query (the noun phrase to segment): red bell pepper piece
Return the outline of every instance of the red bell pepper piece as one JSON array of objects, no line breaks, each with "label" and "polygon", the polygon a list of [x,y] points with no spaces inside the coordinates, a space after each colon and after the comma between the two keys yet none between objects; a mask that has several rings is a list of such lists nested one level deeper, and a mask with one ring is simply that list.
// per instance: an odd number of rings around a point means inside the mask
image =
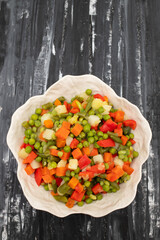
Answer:
[{"label": "red bell pepper piece", "polygon": [[122,125],[122,123],[120,123],[117,125],[117,129],[121,129]]},{"label": "red bell pepper piece", "polygon": [[98,125],[96,126],[91,126],[91,129],[93,129],[97,131],[98,129]]},{"label": "red bell pepper piece", "polygon": [[72,199],[79,202],[83,200],[82,199],[85,193],[85,191],[84,191],[80,193],[75,190],[72,194],[71,196],[71,200]]},{"label": "red bell pepper piece", "polygon": [[82,169],[87,166],[91,163],[91,160],[86,156],[88,155],[85,155],[79,159],[78,164],[80,168],[81,169]]},{"label": "red bell pepper piece", "polygon": [[100,130],[104,133],[108,132],[106,131],[111,131],[111,132],[115,129],[117,128],[117,125],[112,119],[108,119],[100,128]]},{"label": "red bell pepper piece", "polygon": [[25,148],[26,144],[25,143],[22,143],[21,147],[20,145],[20,149]]},{"label": "red bell pepper piece", "polygon": [[88,178],[91,182],[91,180],[94,176],[94,173],[93,172],[85,171],[84,172],[80,172],[79,175],[81,177],[85,180],[88,180]]},{"label": "red bell pepper piece", "polygon": [[38,186],[40,186],[40,185],[42,181],[42,173],[41,168],[39,168],[35,170],[35,180]]},{"label": "red bell pepper piece", "polygon": [[96,94],[92,97],[97,98],[98,98],[102,100],[102,101],[106,101],[105,100],[102,95],[98,94]]},{"label": "red bell pepper piece", "polygon": [[115,146],[115,142],[111,139],[109,138],[107,139],[98,141],[97,144],[102,147],[114,147]]},{"label": "red bell pepper piece", "polygon": [[128,140],[132,143],[133,146],[136,142],[136,141],[132,139]]},{"label": "red bell pepper piece", "polygon": [[135,120],[125,120],[124,122],[123,120],[123,125],[126,126],[128,126],[134,130],[136,128],[137,124]]},{"label": "red bell pepper piece", "polygon": [[101,163],[97,164],[87,168],[86,171],[92,172],[96,174],[104,173],[105,171],[105,167],[104,163]]},{"label": "red bell pepper piece", "polygon": [[79,141],[75,138],[74,138],[71,143],[70,146],[72,149],[77,148],[77,146],[79,143]]},{"label": "red bell pepper piece", "polygon": [[95,195],[104,191],[101,185],[99,184],[101,183],[97,183],[93,188],[92,186],[92,190]]},{"label": "red bell pepper piece", "polygon": [[55,178],[57,186],[61,186],[60,185],[62,181],[62,178],[57,178],[59,177]]}]

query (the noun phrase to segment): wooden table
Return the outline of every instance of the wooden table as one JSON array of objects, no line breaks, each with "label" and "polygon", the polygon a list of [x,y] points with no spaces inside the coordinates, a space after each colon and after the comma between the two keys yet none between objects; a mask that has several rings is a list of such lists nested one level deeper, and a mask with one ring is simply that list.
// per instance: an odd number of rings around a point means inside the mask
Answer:
[{"label": "wooden table", "polygon": [[[0,117],[0,191],[0,239],[22,240],[37,239],[74,239],[79,240],[94,239],[133,240],[152,239],[156,240],[160,239],[160,176],[160,139],[160,58],[160,0],[154,0],[105,0],[32,0],[0,0]],[[58,218],[46,212],[34,210],[24,196],[16,175],[17,167],[16,161],[6,145],[6,136],[13,112],[31,96],[42,94],[52,84],[66,74],[80,75],[86,73],[91,73],[97,76],[112,87],[118,95],[122,96],[138,106],[142,113],[148,120],[152,129],[153,137],[148,161],[143,165],[141,182],[138,186],[136,198],[128,207],[114,212],[102,218],[95,218],[85,215],[72,215],[65,218]]]}]

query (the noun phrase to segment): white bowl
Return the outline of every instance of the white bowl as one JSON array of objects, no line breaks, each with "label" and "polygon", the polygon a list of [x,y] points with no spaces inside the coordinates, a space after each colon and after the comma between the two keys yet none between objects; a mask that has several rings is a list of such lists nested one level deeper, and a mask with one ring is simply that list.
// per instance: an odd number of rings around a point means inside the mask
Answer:
[{"label": "white bowl", "polygon": [[[79,213],[88,214],[95,217],[101,217],[108,214],[114,210],[123,208],[129,205],[134,200],[137,190],[137,186],[140,181],[141,177],[142,164],[147,160],[149,153],[149,147],[152,135],[148,122],[142,115],[139,109],[134,105],[122,97],[117,96],[113,89],[98,78],[92,75],[73,76],[67,75],[51,86],[43,95],[31,97],[27,102],[16,110],[12,117],[10,128],[7,137],[7,143],[18,163],[18,168],[17,173],[18,179],[22,187],[24,194],[29,202],[34,208],[48,212],[59,217],[63,217],[75,213]],[[61,96],[65,96],[68,101],[74,96],[86,90],[88,88],[92,89],[93,93],[99,93],[103,95],[106,95],[116,108],[122,108],[125,112],[128,118],[136,120],[137,124],[136,130],[134,131],[136,144],[134,146],[139,153],[139,157],[134,160],[132,164],[134,171],[129,182],[120,185],[120,189],[118,192],[114,193],[105,194],[103,199],[100,201],[96,201],[89,205],[85,204],[82,208],[76,205],[71,209],[67,208],[64,204],[56,201],[49,192],[46,192],[43,187],[38,187],[35,181],[34,177],[28,176],[24,170],[24,164],[22,164],[22,160],[18,157],[18,153],[20,146],[23,142],[24,130],[21,125],[21,123],[29,118],[36,108],[47,102],[52,101]]]}]

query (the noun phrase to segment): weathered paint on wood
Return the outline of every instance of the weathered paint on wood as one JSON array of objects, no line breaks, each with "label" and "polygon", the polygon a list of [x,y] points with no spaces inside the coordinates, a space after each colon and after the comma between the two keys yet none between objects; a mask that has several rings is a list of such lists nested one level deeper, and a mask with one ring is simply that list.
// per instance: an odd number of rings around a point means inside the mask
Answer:
[{"label": "weathered paint on wood", "polygon": [[[33,1],[25,0],[0,0],[0,7],[0,130],[1,134],[0,143],[0,239],[84,239],[108,239],[119,240],[129,239],[133,240],[148,239],[160,239],[160,179],[159,175],[160,167],[159,157],[160,149],[159,131],[160,127],[160,110],[159,106],[160,98],[160,25],[159,20],[160,0],[105,0],[82,0],[78,1],[70,0],[37,0]],[[80,74],[91,73],[97,76],[112,87],[116,92],[138,106],[143,114],[149,120],[153,133],[153,137],[149,160],[143,165],[142,174],[142,179],[138,187],[136,198],[127,208],[116,211],[104,217],[98,219],[85,215],[72,215],[63,219],[53,216],[48,213],[36,210],[31,207],[24,196],[16,175],[17,164],[6,144],[6,136],[13,112],[31,96],[43,93],[47,88],[61,77],[67,74],[79,75]]]}]

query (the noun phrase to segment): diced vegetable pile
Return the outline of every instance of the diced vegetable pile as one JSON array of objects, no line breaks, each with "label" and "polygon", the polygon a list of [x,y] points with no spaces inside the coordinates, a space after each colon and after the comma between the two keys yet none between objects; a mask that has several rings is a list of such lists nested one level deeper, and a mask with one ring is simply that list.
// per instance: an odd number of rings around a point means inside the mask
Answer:
[{"label": "diced vegetable pile", "polygon": [[68,208],[72,208],[76,204],[81,207],[85,203],[89,204],[94,201],[103,199],[103,194],[117,192],[120,188],[120,184],[129,180],[134,169],[130,166],[134,158],[138,157],[138,153],[132,148],[135,143],[134,135],[131,131],[136,128],[136,120],[128,119],[123,110],[119,109],[115,109],[106,96],[102,96],[99,94],[92,94],[92,89],[87,89],[85,92],[71,99],[71,102],[67,102],[63,96],[56,99],[53,103],[49,102],[36,109],[34,114],[32,114],[29,120],[22,123],[22,125],[25,129],[24,143],[20,147],[19,155],[25,165],[25,170],[28,175],[34,174],[35,180],[38,186],[43,186],[46,191],[50,191],[54,198],[58,201],[65,203]]}]

